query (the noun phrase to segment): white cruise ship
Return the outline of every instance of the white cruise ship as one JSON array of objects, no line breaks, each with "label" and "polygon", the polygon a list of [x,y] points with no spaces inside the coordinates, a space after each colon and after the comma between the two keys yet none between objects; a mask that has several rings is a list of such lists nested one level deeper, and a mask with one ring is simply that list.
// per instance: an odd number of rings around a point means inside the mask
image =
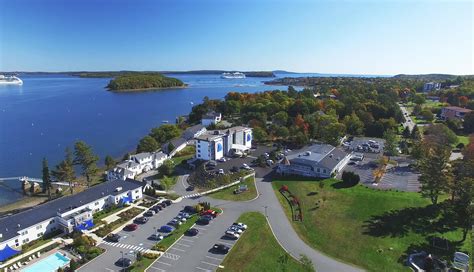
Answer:
[{"label": "white cruise ship", "polygon": [[246,74],[244,74],[240,72],[230,72],[226,73],[228,72],[221,74],[221,78],[228,79],[238,79],[247,77],[244,75]]},{"label": "white cruise ship", "polygon": [[15,76],[8,76],[0,75],[0,85],[22,85],[23,83],[23,81],[19,78]]}]

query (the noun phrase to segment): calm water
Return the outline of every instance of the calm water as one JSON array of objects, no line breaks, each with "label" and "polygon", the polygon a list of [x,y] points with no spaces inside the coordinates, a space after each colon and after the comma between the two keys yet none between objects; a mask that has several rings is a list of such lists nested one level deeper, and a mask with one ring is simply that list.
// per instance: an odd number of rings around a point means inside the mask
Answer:
[{"label": "calm water", "polygon": [[[112,93],[104,89],[110,79],[93,79],[54,75],[56,76],[21,76],[24,82],[23,86],[0,86],[0,178],[5,177],[20,176],[41,177],[41,161],[44,156],[49,160],[50,168],[63,159],[65,146],[72,147],[73,143],[80,139],[90,144],[103,161],[104,156],[108,154],[119,158],[126,152],[134,149],[140,138],[147,134],[151,128],[161,125],[163,120],[173,123],[177,116],[190,113],[192,103],[200,103],[205,96],[212,98],[223,98],[228,91],[253,92],[278,88],[273,86],[266,86],[261,82],[267,78],[253,78],[229,80],[220,79],[219,75],[170,75],[181,79],[188,84],[189,88],[135,93]],[[0,205],[18,199],[22,195],[0,187]],[[19,189],[19,181],[0,182],[1,184]]]}]

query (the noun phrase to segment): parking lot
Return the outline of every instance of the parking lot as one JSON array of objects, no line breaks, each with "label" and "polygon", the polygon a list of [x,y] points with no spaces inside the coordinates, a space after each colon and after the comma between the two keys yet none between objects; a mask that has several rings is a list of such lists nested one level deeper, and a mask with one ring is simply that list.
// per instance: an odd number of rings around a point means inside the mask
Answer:
[{"label": "parking lot", "polygon": [[240,212],[224,212],[213,220],[207,225],[202,225],[196,224],[193,228],[199,229],[199,233],[195,236],[190,236],[184,235],[174,244],[159,258],[149,267],[147,271],[158,271],[162,272],[169,271],[195,271],[199,272],[208,271],[215,271],[221,264],[226,254],[220,254],[211,250],[214,244],[219,243],[223,244],[231,248],[237,241],[223,237],[225,231],[239,216]]}]

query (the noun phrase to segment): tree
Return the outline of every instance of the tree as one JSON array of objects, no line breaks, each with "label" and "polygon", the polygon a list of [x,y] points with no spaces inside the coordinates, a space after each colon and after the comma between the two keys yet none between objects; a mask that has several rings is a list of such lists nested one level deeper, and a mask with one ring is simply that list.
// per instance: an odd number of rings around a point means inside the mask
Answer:
[{"label": "tree", "polygon": [[139,143],[137,147],[137,153],[146,152],[153,152],[159,149],[159,143],[152,137],[148,135],[147,135],[139,141]]},{"label": "tree", "polygon": [[411,137],[411,132],[409,126],[406,126],[403,131],[402,134],[403,138],[406,138],[407,139]]},{"label": "tree", "polygon": [[412,130],[411,133],[411,138],[414,139],[420,139],[421,137],[419,129],[417,125],[415,125]]},{"label": "tree", "polygon": [[434,119],[434,114],[428,109],[423,109],[420,114],[424,120],[428,121],[429,122],[433,121]]},{"label": "tree", "polygon": [[471,134],[469,133],[474,133],[474,111],[467,113],[464,118],[463,127],[464,125],[464,130],[465,132]]},{"label": "tree", "polygon": [[397,152],[396,148],[397,146],[397,142],[396,133],[392,130],[387,130],[384,134],[385,144],[384,148],[385,152],[386,153],[390,156],[394,156]]},{"label": "tree", "polygon": [[106,170],[110,170],[114,168],[116,163],[114,159],[109,155],[108,154],[105,158],[104,163],[105,161]]},{"label": "tree", "polygon": [[174,168],[175,166],[173,161],[169,159],[168,159],[163,162],[163,163],[158,169],[159,173],[162,175],[172,175],[174,171]]},{"label": "tree", "polygon": [[168,124],[164,124],[157,128],[153,128],[150,134],[150,136],[154,138],[159,144],[162,144],[172,139],[180,136],[181,132],[181,131],[176,125]]},{"label": "tree", "polygon": [[71,195],[74,193],[73,190],[73,186],[75,178],[75,174],[73,156],[71,150],[67,147],[65,151],[66,154],[65,159],[62,161],[57,165],[56,164],[56,169],[52,171],[52,176],[56,179],[60,181],[65,181],[69,183],[69,187]]},{"label": "tree", "polygon": [[273,121],[273,123],[283,126],[285,126],[287,123],[288,118],[288,114],[282,110],[274,115],[272,119]]},{"label": "tree", "polygon": [[421,105],[417,104],[416,104],[413,109],[412,113],[414,114],[412,115],[419,115],[421,113],[422,109]]},{"label": "tree", "polygon": [[255,127],[252,132],[254,139],[258,142],[262,142],[267,140],[268,136],[265,130],[259,127]]},{"label": "tree", "polygon": [[340,138],[344,136],[346,129],[345,125],[337,122],[333,123],[332,123],[325,127],[325,128],[321,133],[321,140],[327,143],[336,146],[340,143],[339,142]]},{"label": "tree", "polygon": [[456,216],[457,225],[463,228],[463,232],[462,243],[466,239],[468,234],[472,227],[472,222],[474,222],[474,205],[472,201],[474,197],[474,178],[462,178],[457,184],[455,194],[455,198],[453,202],[453,210]]},{"label": "tree", "polygon": [[415,104],[419,105],[424,104],[426,100],[424,96],[420,94],[416,94],[413,98],[414,99],[412,99]]},{"label": "tree", "polygon": [[428,142],[433,143],[431,144],[448,145],[452,145],[457,143],[458,141],[457,135],[450,129],[445,125],[443,124],[434,124],[429,126],[428,126],[426,130],[425,131],[425,135],[424,139]]},{"label": "tree", "polygon": [[43,187],[43,191],[47,192],[48,198],[50,201],[51,199],[51,181],[49,169],[48,164],[48,162],[46,158],[43,158],[42,165],[42,173]]},{"label": "tree", "polygon": [[446,191],[449,181],[451,173],[449,165],[450,148],[439,144],[429,145],[425,144],[426,151],[424,156],[419,161],[419,166],[421,174],[419,178],[421,185],[421,195],[430,199],[433,204],[437,204],[439,195]]},{"label": "tree", "polygon": [[82,141],[75,142],[74,150],[75,148],[74,155],[75,155],[74,164],[80,166],[82,171],[82,175],[86,177],[88,187],[90,187],[92,178],[98,173],[97,161],[99,160],[98,156],[94,154],[92,148]]},{"label": "tree", "polygon": [[352,135],[360,135],[363,133],[364,129],[364,124],[355,113],[350,114],[352,115],[348,115],[344,117],[343,122],[346,127],[347,133],[351,134]]},{"label": "tree", "polygon": [[344,183],[350,185],[348,186],[353,186],[357,185],[360,181],[360,176],[351,171],[343,171],[342,175],[342,179]]},{"label": "tree", "polygon": [[276,137],[282,138],[284,139],[288,138],[290,134],[288,128],[281,126],[276,128],[274,133]]}]

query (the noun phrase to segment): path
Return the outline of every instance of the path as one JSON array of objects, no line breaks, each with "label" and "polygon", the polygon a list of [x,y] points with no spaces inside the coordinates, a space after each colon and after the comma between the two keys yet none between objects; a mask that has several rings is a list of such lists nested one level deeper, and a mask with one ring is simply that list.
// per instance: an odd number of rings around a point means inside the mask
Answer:
[{"label": "path", "polygon": [[413,129],[415,124],[410,116],[410,114],[405,106],[402,105],[404,104],[399,103],[399,106],[405,118],[405,120],[403,124],[403,127],[407,127],[408,126],[411,132]]}]

